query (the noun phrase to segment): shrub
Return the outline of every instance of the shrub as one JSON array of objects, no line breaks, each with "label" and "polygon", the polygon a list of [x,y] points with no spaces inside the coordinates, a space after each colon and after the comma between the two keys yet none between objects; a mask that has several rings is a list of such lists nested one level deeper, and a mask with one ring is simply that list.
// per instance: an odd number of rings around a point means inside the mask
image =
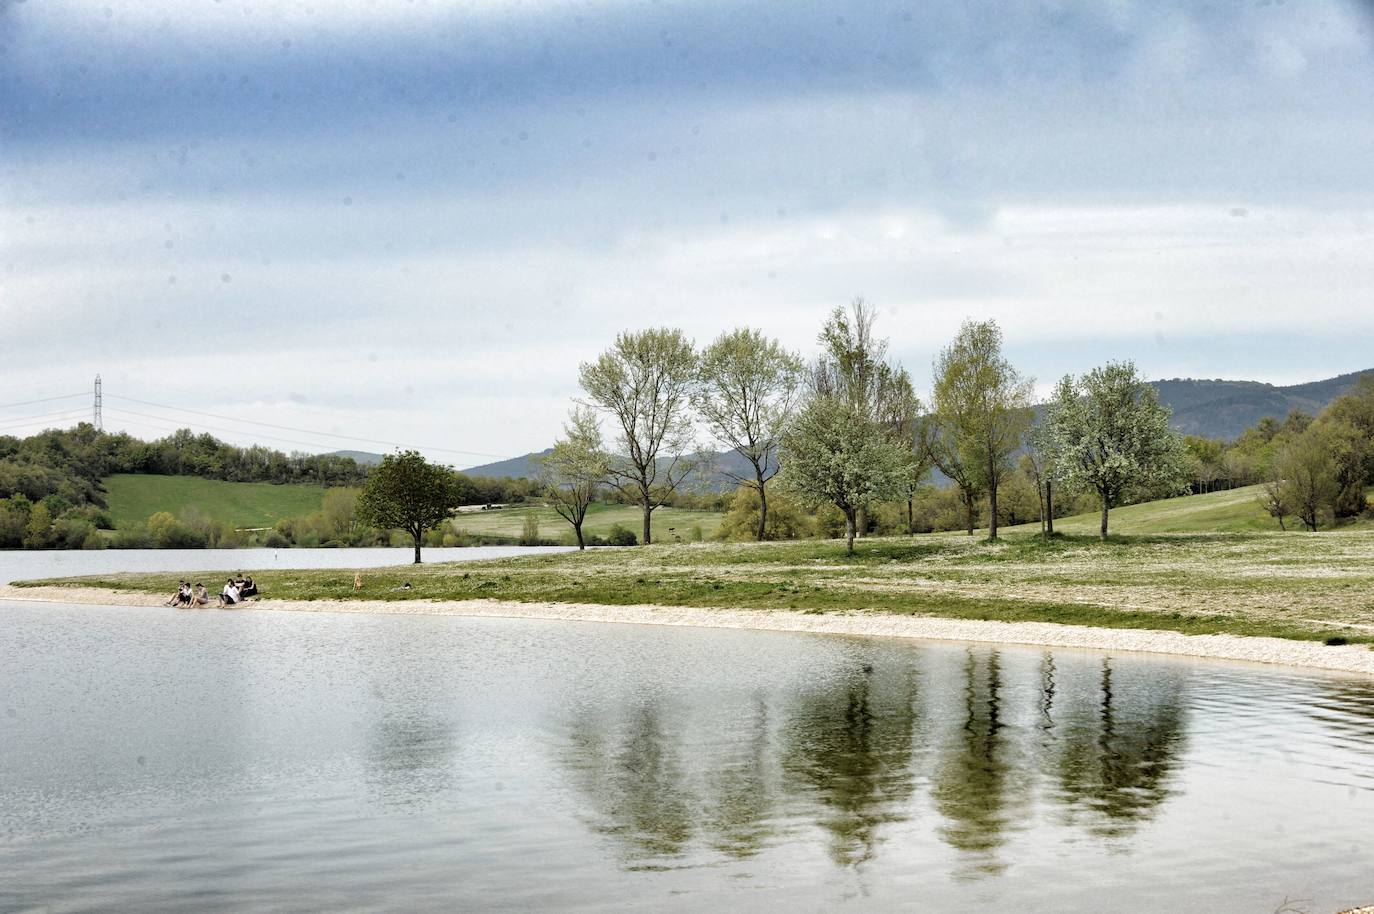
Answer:
[{"label": "shrub", "polygon": [[113,548],[122,549],[150,549],[156,546],[155,540],[144,523],[138,522],[127,527],[117,530],[111,544]]},{"label": "shrub", "polygon": [[531,513],[525,515],[523,522],[522,531],[519,543],[522,546],[534,546],[540,544],[539,535],[539,525],[537,516]]},{"label": "shrub", "polygon": [[1330,636],[1325,639],[1323,643],[1329,646],[1341,646],[1348,645],[1349,641],[1346,637],[1340,636]]},{"label": "shrub", "polygon": [[638,545],[638,539],[636,534],[632,531],[617,522],[609,529],[606,539],[607,544],[613,546],[633,546]]},{"label": "shrub", "polygon": [[263,540],[263,546],[267,548],[288,548],[292,545],[291,541],[278,530],[274,529],[269,531]]}]

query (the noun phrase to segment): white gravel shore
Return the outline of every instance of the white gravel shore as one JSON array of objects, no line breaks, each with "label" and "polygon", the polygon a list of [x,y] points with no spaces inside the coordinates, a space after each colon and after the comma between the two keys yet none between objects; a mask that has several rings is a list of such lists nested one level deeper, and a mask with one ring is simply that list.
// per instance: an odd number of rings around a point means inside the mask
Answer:
[{"label": "white gravel shore", "polygon": [[[402,600],[295,601],[262,599],[235,608],[248,610],[404,614],[432,614],[729,628],[1063,647],[1118,652],[1156,653],[1304,667],[1374,676],[1374,651],[1365,645],[1329,646],[1320,643],[1273,638],[1224,635],[1188,635],[1166,631],[1117,629],[1044,623],[965,620],[859,612],[831,612],[815,614],[786,610],[736,610],[644,605],[618,606],[485,600],[457,601]],[[91,604],[105,606],[158,606],[162,599],[149,595],[92,588],[0,586],[0,600]]]}]

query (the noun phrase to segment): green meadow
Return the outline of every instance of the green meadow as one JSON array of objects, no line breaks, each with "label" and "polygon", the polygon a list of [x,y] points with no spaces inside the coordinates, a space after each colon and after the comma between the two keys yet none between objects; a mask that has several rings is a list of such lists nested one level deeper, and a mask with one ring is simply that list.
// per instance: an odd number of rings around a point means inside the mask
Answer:
[{"label": "green meadow", "polygon": [[177,516],[187,509],[195,509],[212,521],[230,523],[239,528],[262,528],[271,526],[283,518],[307,515],[320,509],[326,489],[318,486],[220,481],[187,476],[120,474],[103,479],[109,510],[117,530],[145,520],[152,514],[163,510]]}]

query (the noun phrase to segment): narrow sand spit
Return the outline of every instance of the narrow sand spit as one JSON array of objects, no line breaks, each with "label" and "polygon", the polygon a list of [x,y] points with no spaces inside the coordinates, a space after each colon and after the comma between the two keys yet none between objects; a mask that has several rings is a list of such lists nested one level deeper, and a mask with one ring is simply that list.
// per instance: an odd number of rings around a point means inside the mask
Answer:
[{"label": "narrow sand spit", "polygon": [[[1116,629],[1047,623],[964,620],[863,612],[832,612],[814,615],[792,610],[737,610],[641,605],[618,606],[485,600],[460,601],[396,600],[293,601],[264,599],[252,601],[238,608],[251,610],[396,614],[422,614],[688,626],[980,642],[1167,654],[1304,667],[1374,676],[1374,651],[1363,645],[1336,646],[1274,638],[1221,635],[1188,635],[1166,631]],[[105,606],[157,606],[163,601],[159,596],[93,588],[0,586],[0,600],[91,604]]]}]

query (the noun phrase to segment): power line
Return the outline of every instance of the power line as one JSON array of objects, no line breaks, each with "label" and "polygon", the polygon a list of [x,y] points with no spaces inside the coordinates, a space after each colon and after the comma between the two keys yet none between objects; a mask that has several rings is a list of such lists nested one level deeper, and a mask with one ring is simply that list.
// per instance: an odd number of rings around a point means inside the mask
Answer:
[{"label": "power line", "polygon": [[83,418],[88,414],[84,409],[78,412],[52,413],[12,419],[6,419],[0,422],[0,428],[14,428],[45,423],[53,421],[61,421]]},{"label": "power line", "polygon": [[[110,398],[156,408],[227,421],[254,425],[321,437],[394,447],[400,446],[395,442],[301,428],[257,421],[171,406],[119,395],[111,394]],[[508,455],[501,455],[447,448],[416,446],[421,450],[458,454],[496,459],[508,459]],[[244,432],[232,432],[239,435]],[[152,417],[165,419],[167,417]]]},{"label": "power line", "polygon": [[[165,428],[175,431],[188,427],[180,424],[175,417],[159,416],[127,410],[119,407],[110,407],[109,411],[120,416],[132,416],[154,421],[161,424]],[[258,438],[316,449],[329,446],[320,442],[307,442],[266,434],[254,433]],[[196,428],[203,431],[210,431],[236,435],[246,434],[245,431],[206,425],[197,421]],[[147,426],[147,422],[135,424],[141,424]]]},{"label": "power line", "polygon": [[88,396],[85,392],[65,395],[4,404],[0,404],[0,409],[31,405],[42,403]]}]

